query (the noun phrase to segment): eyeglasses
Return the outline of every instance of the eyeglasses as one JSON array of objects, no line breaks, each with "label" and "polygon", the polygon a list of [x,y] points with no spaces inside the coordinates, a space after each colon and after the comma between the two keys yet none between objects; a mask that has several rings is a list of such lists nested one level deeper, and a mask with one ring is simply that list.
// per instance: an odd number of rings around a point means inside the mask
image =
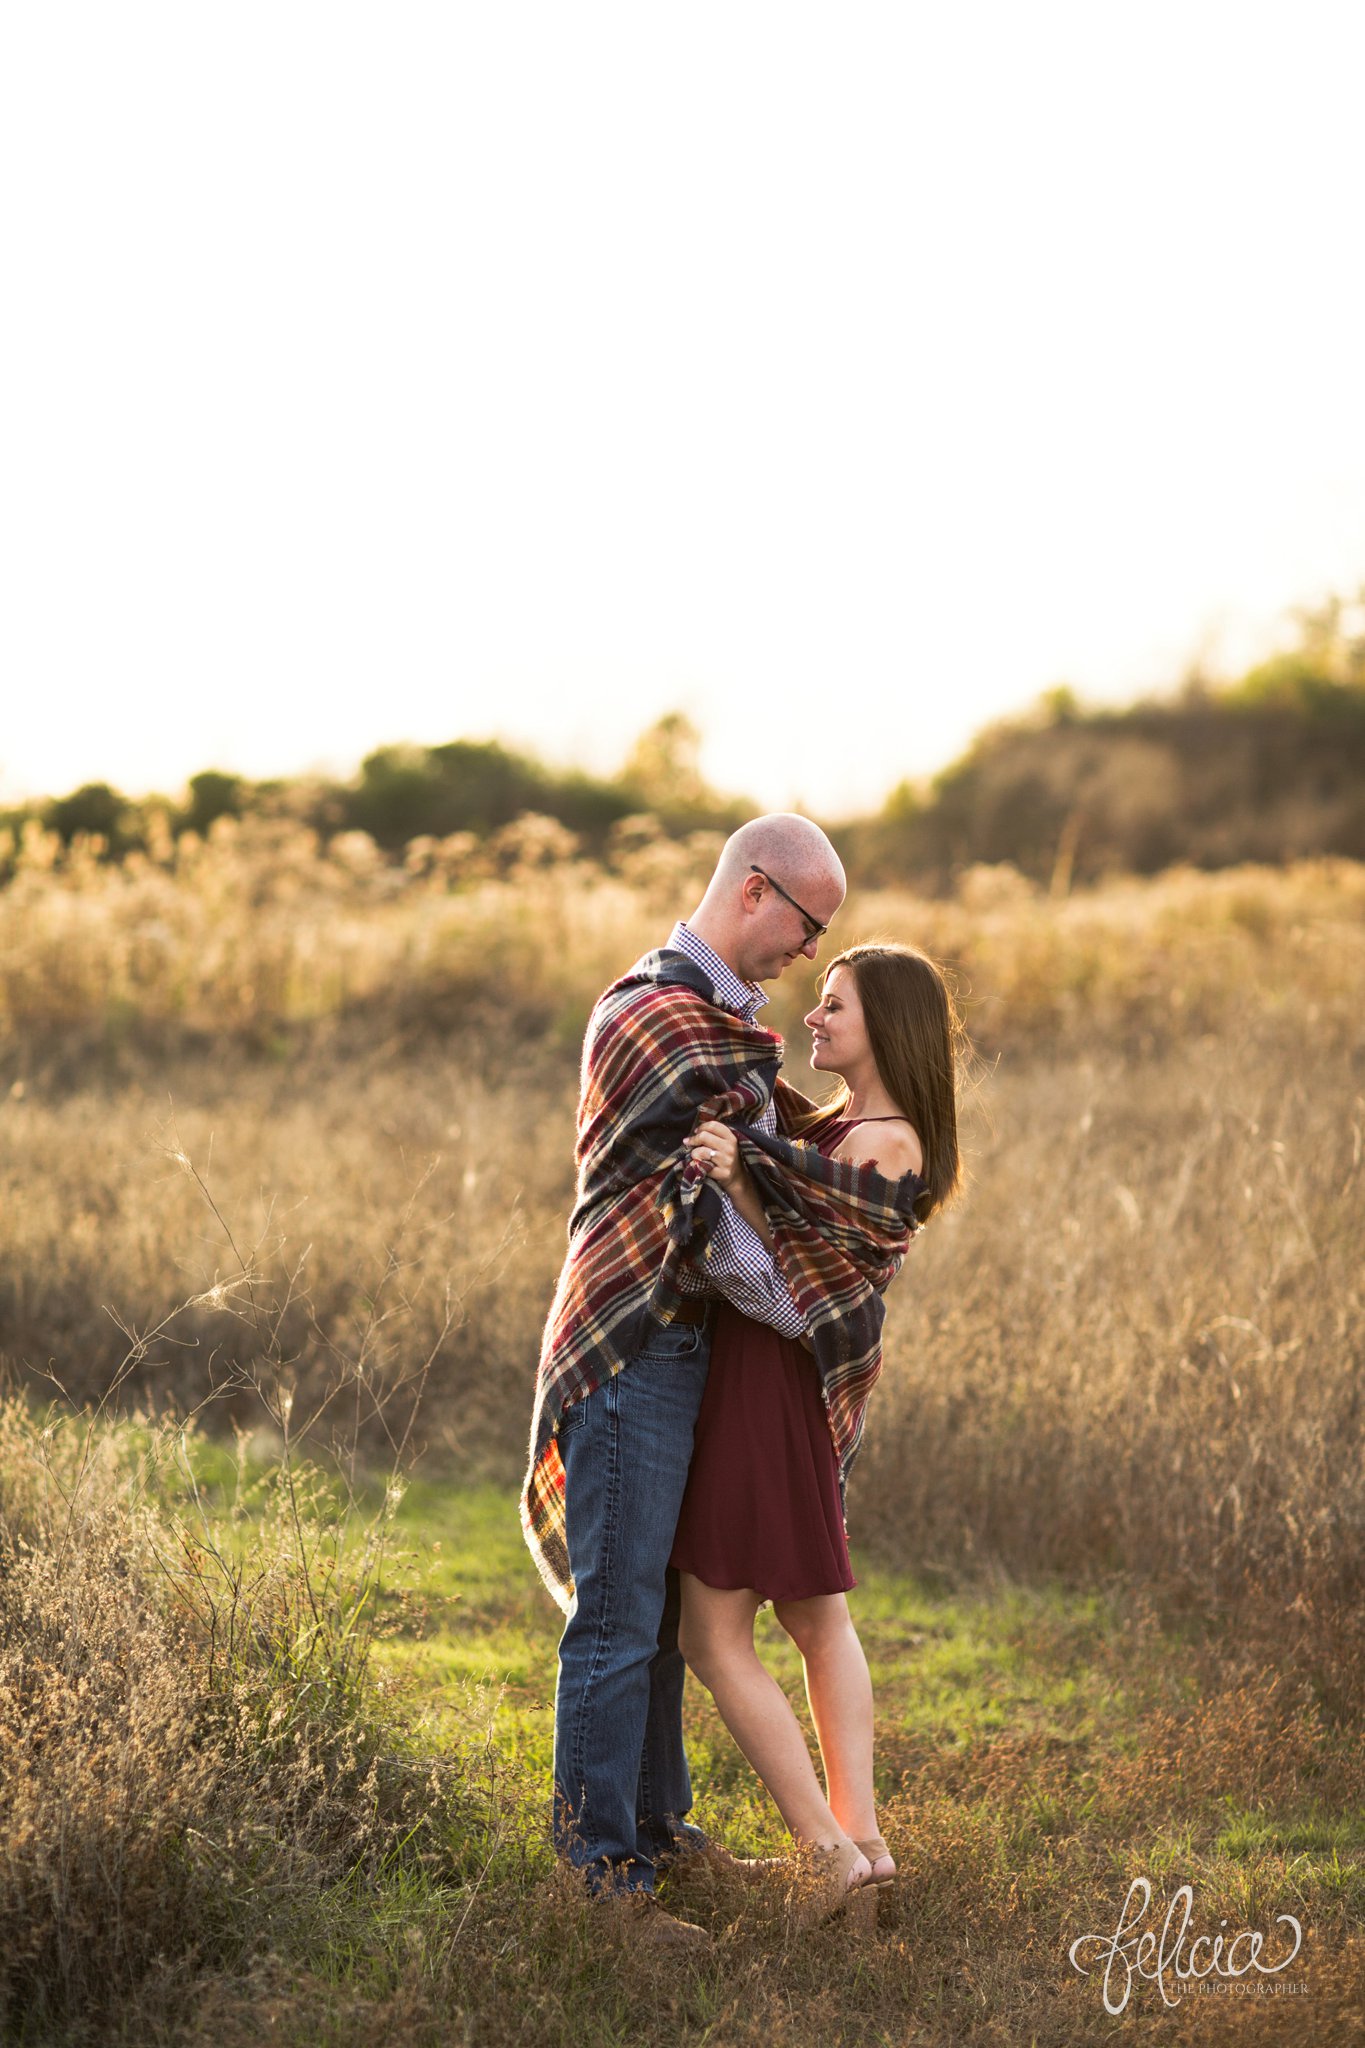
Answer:
[{"label": "eyeglasses", "polygon": [[779,896],[799,913],[806,927],[806,939],[807,943],[826,934],[828,926],[818,921],[766,871],[756,865],[750,864],[750,872],[759,874],[776,892]]}]

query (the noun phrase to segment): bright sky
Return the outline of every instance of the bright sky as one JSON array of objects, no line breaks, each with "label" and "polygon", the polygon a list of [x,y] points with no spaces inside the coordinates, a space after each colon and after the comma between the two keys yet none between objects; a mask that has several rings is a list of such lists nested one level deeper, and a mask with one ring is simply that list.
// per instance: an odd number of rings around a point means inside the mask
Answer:
[{"label": "bright sky", "polygon": [[684,708],[706,732],[705,769],[723,786],[836,814],[951,759],[976,728],[1064,678],[1095,698],[1171,685],[1197,655],[1231,672],[1268,646],[1286,607],[1365,581],[1365,400],[1359,84],[1365,73],[1365,10],[1337,0],[914,4],[461,2],[37,1],[0,14],[0,560],[0,796],[67,790],[86,779],[175,791],[195,769],[348,771],[377,743],[494,736],[607,772],[653,717]]}]

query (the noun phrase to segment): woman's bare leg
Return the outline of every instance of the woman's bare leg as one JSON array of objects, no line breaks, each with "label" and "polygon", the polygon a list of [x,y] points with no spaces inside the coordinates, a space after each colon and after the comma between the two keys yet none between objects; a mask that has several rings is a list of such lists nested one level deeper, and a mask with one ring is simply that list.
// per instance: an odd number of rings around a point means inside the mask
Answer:
[{"label": "woman's bare leg", "polygon": [[799,1601],[774,1603],[776,1615],[802,1653],[807,1692],[824,1767],[829,1807],[841,1830],[854,1840],[864,1842],[878,1835],[873,1784],[873,1707],[871,1681],[862,1647],[842,1593]]},{"label": "woman's bare leg", "polygon": [[711,1588],[687,1572],[681,1572],[682,1603],[679,1642],[689,1668],[709,1690],[731,1735],[770,1793],[794,1838],[827,1848],[845,1840],[846,1833],[822,1793],[801,1728],[784,1693],[759,1660],[753,1641],[753,1623],[761,1601],[753,1590]]}]

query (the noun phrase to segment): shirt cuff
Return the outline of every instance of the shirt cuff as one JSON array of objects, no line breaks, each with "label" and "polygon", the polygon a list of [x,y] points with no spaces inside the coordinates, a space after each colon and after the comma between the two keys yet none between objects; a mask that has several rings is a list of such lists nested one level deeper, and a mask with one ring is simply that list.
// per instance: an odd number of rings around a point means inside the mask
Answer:
[{"label": "shirt cuff", "polygon": [[805,1323],[775,1265],[771,1252],[726,1196],[720,1219],[713,1233],[705,1270],[712,1287],[739,1311],[792,1337],[804,1333]]}]

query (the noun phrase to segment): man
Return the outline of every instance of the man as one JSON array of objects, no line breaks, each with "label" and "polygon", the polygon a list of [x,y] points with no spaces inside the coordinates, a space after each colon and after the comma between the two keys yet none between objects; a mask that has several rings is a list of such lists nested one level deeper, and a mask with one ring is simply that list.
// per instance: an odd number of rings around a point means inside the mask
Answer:
[{"label": "man", "polygon": [[[809,819],[780,813],[752,820],[729,838],[697,911],[599,999],[585,1041],[577,1146],[579,1181],[568,1250],[542,1348],[522,1521],[537,1564],[568,1617],[559,1648],[554,1771],[554,1840],[610,1915],[653,1943],[704,1945],[705,1932],[667,1914],[652,1899],[656,1873],[671,1860],[704,1850],[704,1837],[684,1820],[692,1801],[680,1721],[684,1671],[677,1645],[677,1577],[667,1569],[709,1358],[709,1297],[713,1290],[790,1335],[804,1326],[760,1239],[706,1181],[682,1173],[682,1143],[704,1106],[770,1130],[781,1040],[755,1023],[763,989],[799,958],[810,959],[845,894],[844,872],[830,841]],[[683,1211],[709,1235],[703,1273],[676,1249]]]}]

